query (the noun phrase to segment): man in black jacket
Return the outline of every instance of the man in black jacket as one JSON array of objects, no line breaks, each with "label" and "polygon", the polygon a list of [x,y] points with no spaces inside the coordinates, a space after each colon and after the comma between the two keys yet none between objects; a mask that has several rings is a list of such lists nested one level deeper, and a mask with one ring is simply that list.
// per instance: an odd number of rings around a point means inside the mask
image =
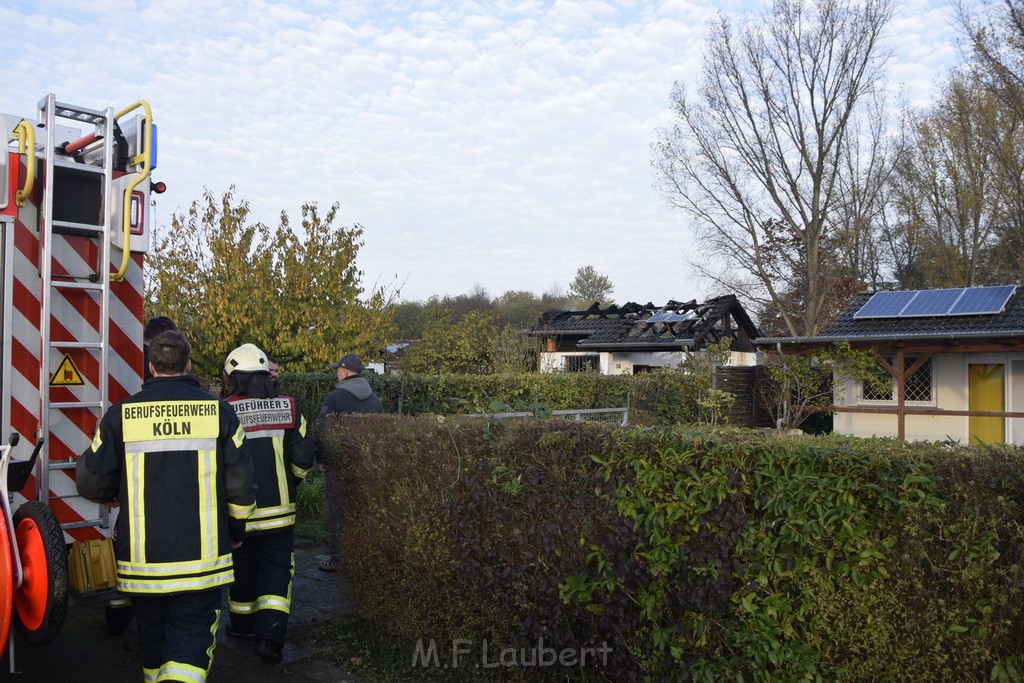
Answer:
[{"label": "man in black jacket", "polygon": [[211,666],[223,589],[233,581],[231,550],[239,548],[245,536],[246,520],[255,510],[256,491],[252,461],[238,417],[229,403],[212,397],[190,376],[189,344],[180,332],[170,331],[157,336],[150,344],[149,363],[153,377],[145,381],[141,391],[106,410],[95,433],[92,445],[77,461],[76,480],[79,495],[100,503],[121,504],[113,534],[118,591],[129,596],[139,629],[144,679],[204,682]]},{"label": "man in black jacket", "polygon": [[[360,376],[364,369],[358,354],[344,354],[340,360],[328,367],[337,370],[338,383],[333,391],[326,396],[314,426],[317,458],[323,467],[323,456],[322,433],[326,417],[332,414],[361,413],[378,413],[382,411],[380,399],[373,391],[366,379]],[[338,518],[339,512],[337,504],[332,502],[333,495],[330,477],[325,477],[325,494],[328,516],[328,528],[331,555],[329,559],[319,564],[319,570],[331,572],[336,571],[340,555],[337,542]]]}]

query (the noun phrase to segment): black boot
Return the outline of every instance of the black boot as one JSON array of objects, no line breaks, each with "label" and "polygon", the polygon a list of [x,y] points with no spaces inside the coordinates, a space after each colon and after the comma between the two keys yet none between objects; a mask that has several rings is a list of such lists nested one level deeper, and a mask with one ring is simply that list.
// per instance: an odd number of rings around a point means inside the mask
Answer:
[{"label": "black boot", "polygon": [[265,639],[260,639],[256,641],[254,648],[254,653],[261,658],[264,662],[274,664],[282,662],[282,645],[273,641]]},{"label": "black boot", "polygon": [[107,604],[105,611],[105,620],[107,630],[110,635],[118,636],[124,634],[130,625],[133,618],[133,612],[130,605],[114,607]]}]

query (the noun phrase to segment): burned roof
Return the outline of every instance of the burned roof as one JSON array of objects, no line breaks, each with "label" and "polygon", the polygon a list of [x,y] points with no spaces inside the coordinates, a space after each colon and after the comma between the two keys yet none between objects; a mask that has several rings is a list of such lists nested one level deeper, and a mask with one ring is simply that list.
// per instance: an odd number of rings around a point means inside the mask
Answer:
[{"label": "burned roof", "polygon": [[[840,316],[825,326],[817,336],[767,338],[758,339],[757,344],[826,344],[840,341],[861,342],[940,341],[955,341],[980,338],[999,339],[1024,338],[1024,288],[1016,287],[1000,311],[981,314],[953,314],[901,316],[896,314],[877,317],[857,316],[876,293],[868,292],[857,294]],[[920,290],[931,293],[941,290]]]},{"label": "burned roof", "polygon": [[[613,305],[603,308],[596,303],[586,310],[550,310],[542,315],[537,325],[528,330],[528,334],[538,336],[578,337],[577,346],[581,348],[640,348],[675,349],[700,347],[720,341],[728,329],[732,335],[739,331],[745,332],[751,339],[758,336],[758,331],[735,296],[725,295],[700,303],[693,300],[684,303],[672,300],[663,305],[628,303],[622,306]],[[730,319],[735,321],[740,330],[728,327]]]}]

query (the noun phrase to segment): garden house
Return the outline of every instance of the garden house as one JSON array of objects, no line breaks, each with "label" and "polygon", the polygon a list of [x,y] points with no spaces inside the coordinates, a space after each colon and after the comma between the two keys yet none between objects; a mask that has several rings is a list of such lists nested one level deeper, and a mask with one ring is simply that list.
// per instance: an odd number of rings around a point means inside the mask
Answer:
[{"label": "garden house", "polygon": [[926,290],[890,291],[859,294],[847,309],[815,337],[759,338],[758,346],[772,345],[787,353],[811,354],[819,346],[845,341],[855,349],[874,352],[886,382],[881,388],[869,382],[847,380],[835,396],[834,431],[855,436],[887,436],[915,440],[950,440],[962,443],[1024,443],[1024,288],[1007,285]]}]

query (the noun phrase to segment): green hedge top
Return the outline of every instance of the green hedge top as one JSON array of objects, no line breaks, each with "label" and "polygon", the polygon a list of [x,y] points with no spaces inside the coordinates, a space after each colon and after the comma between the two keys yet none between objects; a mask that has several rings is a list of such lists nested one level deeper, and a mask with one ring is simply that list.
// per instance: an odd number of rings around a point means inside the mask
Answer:
[{"label": "green hedge top", "polygon": [[1022,646],[1022,530],[1024,523],[1024,464],[1015,448],[975,449],[836,437],[808,438],[734,429],[613,429],[598,425],[532,419],[498,424],[468,419],[382,416],[335,418],[329,428],[329,471],[341,496],[345,569],[363,611],[383,627],[402,637],[484,641],[525,648],[542,636],[553,647],[579,650],[608,644],[611,654],[583,675],[607,679],[859,680],[1015,678]]}]

